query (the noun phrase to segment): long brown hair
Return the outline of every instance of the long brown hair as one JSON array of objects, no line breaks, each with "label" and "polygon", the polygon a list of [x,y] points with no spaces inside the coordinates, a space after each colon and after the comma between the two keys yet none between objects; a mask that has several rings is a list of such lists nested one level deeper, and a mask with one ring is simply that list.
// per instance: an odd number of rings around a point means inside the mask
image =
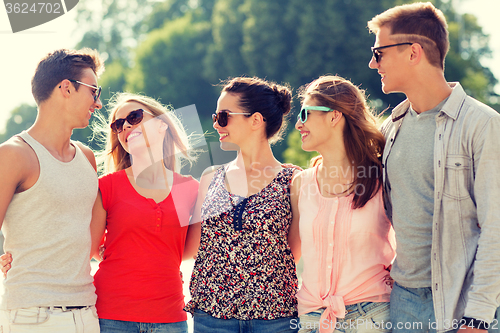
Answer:
[{"label": "long brown hair", "polygon": [[[345,119],[345,126],[343,132],[343,139],[347,157],[356,171],[354,173],[352,187],[354,195],[353,204],[354,209],[363,207],[380,189],[382,182],[382,172],[381,157],[385,143],[384,137],[377,127],[377,119],[368,106],[364,92],[349,81],[337,76],[322,76],[309,84],[299,89],[299,96],[302,102],[308,97],[315,100],[321,106],[329,107],[342,113]],[[318,165],[323,158],[320,156],[312,160],[312,165]],[[363,191],[357,191],[360,187]]]},{"label": "long brown hair", "polygon": [[182,159],[187,160],[190,164],[196,160],[196,150],[193,149],[190,138],[186,133],[180,121],[171,110],[152,98],[142,95],[127,93],[118,93],[113,96],[108,106],[110,110],[107,122],[102,116],[101,123],[93,127],[94,135],[100,136],[101,141],[105,140],[105,148],[99,157],[100,164],[103,168],[104,173],[109,173],[125,169],[131,166],[130,154],[125,151],[118,140],[118,135],[111,131],[109,125],[115,120],[118,109],[128,102],[136,102],[143,105],[156,117],[160,119],[168,125],[163,144],[163,158],[165,167],[170,170],[175,171],[180,171]]}]

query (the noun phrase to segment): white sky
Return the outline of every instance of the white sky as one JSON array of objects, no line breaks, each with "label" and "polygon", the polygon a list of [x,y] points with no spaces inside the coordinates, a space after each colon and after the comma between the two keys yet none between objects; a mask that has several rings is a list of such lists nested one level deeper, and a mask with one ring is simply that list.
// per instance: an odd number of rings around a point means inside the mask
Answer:
[{"label": "white sky", "polygon": [[[42,25],[23,32],[12,33],[6,12],[5,7],[0,5],[0,43],[1,47],[0,56],[0,99],[2,103],[0,110],[0,133],[4,130],[6,122],[10,115],[11,111],[22,103],[35,104],[31,92],[30,81],[35,68],[39,60],[50,51],[61,48],[73,48],[83,35],[76,28],[75,18],[76,10],[74,9],[66,14]],[[483,64],[491,69],[499,81],[500,79],[500,29],[498,29],[498,14],[500,10],[500,0],[454,0],[456,9],[460,12],[465,12],[473,14],[478,18],[479,25],[483,27],[484,32],[490,35],[490,46],[493,51],[493,59],[486,59]],[[500,84],[495,91],[500,94]]]}]

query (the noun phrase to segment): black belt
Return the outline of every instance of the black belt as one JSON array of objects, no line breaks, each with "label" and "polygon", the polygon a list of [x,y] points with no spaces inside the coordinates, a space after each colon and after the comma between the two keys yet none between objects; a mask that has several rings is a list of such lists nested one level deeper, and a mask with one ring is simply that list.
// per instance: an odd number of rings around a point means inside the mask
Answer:
[{"label": "black belt", "polygon": [[52,308],[57,309],[63,309],[63,310],[65,309],[70,310],[77,309],[81,309],[89,307],[90,306],[55,306]]}]

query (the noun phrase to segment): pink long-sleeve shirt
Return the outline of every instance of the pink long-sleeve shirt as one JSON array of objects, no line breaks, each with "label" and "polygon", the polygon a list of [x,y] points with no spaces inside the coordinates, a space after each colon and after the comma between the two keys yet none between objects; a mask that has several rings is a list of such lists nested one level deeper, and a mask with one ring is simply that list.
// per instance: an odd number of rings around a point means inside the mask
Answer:
[{"label": "pink long-sleeve shirt", "polygon": [[337,318],[344,318],[346,305],[362,302],[389,302],[391,287],[386,283],[389,276],[388,268],[395,257],[395,239],[392,227],[384,212],[381,190],[361,208],[352,210],[352,194],[344,197],[334,197],[328,198],[321,195],[316,177],[318,166],[301,172],[301,184],[299,198],[300,219],[299,223],[303,263],[302,284],[297,296],[299,315],[325,308],[319,323],[327,321],[330,325],[320,325],[320,332],[333,332]]}]

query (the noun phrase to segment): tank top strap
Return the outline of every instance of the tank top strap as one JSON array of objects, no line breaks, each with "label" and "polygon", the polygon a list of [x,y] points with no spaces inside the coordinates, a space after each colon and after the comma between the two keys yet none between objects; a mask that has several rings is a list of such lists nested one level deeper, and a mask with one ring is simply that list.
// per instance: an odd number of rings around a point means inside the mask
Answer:
[{"label": "tank top strap", "polygon": [[50,154],[47,149],[30,135],[25,131],[20,132],[17,136],[23,139],[34,151],[39,159],[45,159],[49,157],[48,154]]},{"label": "tank top strap", "polygon": [[[40,162],[52,162],[57,160],[45,147],[25,131],[24,131],[16,135],[21,138],[33,149],[37,156]],[[78,163],[82,161],[86,161],[90,164],[87,158],[81,149],[76,143],[75,141],[71,140],[70,142],[73,147],[75,147],[75,155],[71,161],[67,162],[63,162],[59,161],[60,163],[67,164],[74,162]]]}]

